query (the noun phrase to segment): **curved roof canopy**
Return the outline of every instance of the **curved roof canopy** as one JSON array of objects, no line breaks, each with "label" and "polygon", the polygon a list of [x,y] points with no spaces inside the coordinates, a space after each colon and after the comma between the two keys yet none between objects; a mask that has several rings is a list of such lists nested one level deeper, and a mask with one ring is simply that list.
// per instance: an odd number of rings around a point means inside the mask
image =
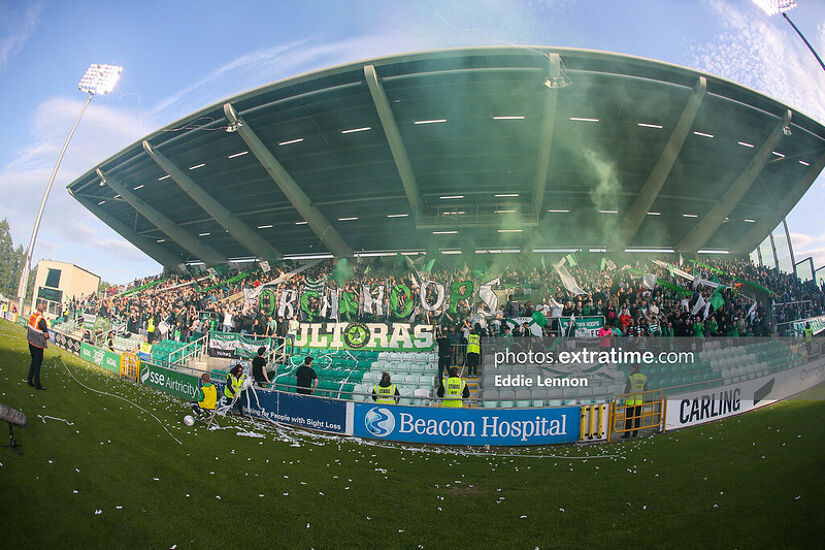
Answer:
[{"label": "curved roof canopy", "polygon": [[[746,254],[755,248],[795,205],[825,165],[825,126],[772,99],[723,79],[665,63],[610,53],[558,48],[494,47],[437,51],[387,57],[327,69],[261,87],[206,108],[149,135],[96,166],[68,186],[72,195],[110,226],[165,266],[200,260],[213,264],[232,259],[390,251],[552,250],[566,248],[656,248],[690,252],[711,248]],[[566,75],[570,85],[558,88],[545,85]]]}]

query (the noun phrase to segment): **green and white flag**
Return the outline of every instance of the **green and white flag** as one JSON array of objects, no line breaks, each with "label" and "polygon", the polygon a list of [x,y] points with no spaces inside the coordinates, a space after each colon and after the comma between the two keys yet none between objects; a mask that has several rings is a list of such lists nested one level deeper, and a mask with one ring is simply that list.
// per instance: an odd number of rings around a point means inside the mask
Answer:
[{"label": "green and white flag", "polygon": [[307,276],[306,282],[304,287],[304,291],[309,292],[321,292],[324,287],[324,282],[323,277],[317,279],[313,279]]},{"label": "green and white flag", "polygon": [[[517,319],[507,318],[505,321],[508,326],[513,330],[521,327],[524,323],[528,324],[530,332],[533,336],[541,337],[543,334],[542,326],[537,322],[535,318],[523,317]],[[546,318],[545,323],[546,325]]]}]

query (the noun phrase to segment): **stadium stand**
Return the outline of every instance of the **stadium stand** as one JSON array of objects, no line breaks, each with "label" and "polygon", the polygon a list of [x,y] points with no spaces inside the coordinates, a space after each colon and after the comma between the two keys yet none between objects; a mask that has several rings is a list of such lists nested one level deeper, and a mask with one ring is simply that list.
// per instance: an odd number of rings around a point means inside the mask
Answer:
[{"label": "stadium stand", "polygon": [[[697,364],[681,369],[670,365],[645,369],[651,388],[662,388],[666,393],[744,380],[793,365],[800,360],[778,342],[765,341],[748,347],[748,353],[714,342],[722,337],[770,337],[784,332],[775,322],[790,326],[788,320],[825,313],[825,288],[739,259],[686,261],[682,269],[699,279],[721,285],[724,304],[695,311],[698,300],[711,301],[715,288],[691,285],[657,264],[639,260],[608,270],[598,257],[581,256],[568,270],[584,293],[577,295],[567,289],[556,272],[540,265],[535,258],[518,262],[501,274],[498,288],[502,299],[494,315],[483,316],[478,313],[479,303],[458,302],[455,315],[445,311],[425,312],[416,306],[408,319],[395,319],[389,307],[389,292],[385,293],[382,318],[358,309],[347,318],[362,321],[395,320],[431,323],[446,329],[455,348],[452,364],[463,367],[465,338],[471,326],[479,325],[482,335],[497,335],[511,325],[515,336],[521,335],[521,327],[508,323],[508,319],[544,314],[549,322],[540,330],[544,336],[560,336],[557,316],[600,316],[619,338],[694,336],[702,333],[705,344]],[[280,343],[287,321],[263,315],[259,300],[243,300],[244,291],[268,284],[301,264],[286,262],[270,272],[226,268],[216,276],[196,272],[140,280],[127,287],[71,302],[68,319],[60,319],[52,328],[78,330],[85,311],[124,327],[124,334],[114,337],[117,351],[135,350],[146,335],[150,320],[156,327],[153,360],[162,365],[174,364],[184,346],[216,329],[228,328],[252,336],[272,336]],[[438,359],[435,352],[385,352],[354,350],[322,350],[298,347],[292,351],[289,364],[276,365],[276,388],[294,392],[292,373],[305,355],[313,354],[319,379],[318,395],[366,400],[383,372],[388,372],[401,393],[401,403],[425,402],[435,394]],[[473,395],[484,406],[496,407],[586,404],[623,391],[626,370],[598,379],[588,388],[565,388],[561,391],[495,389],[492,384],[493,373],[482,371],[480,379],[467,379]],[[374,263],[338,280],[336,261],[324,261],[305,270],[283,284],[273,286],[276,301],[285,290],[302,291],[307,284],[352,290],[359,305],[361,283],[406,284],[416,289],[416,280],[406,265]],[[428,276],[449,285],[467,276],[467,265],[440,261]],[[223,379],[228,364],[195,366]],[[645,287],[641,273],[653,272],[658,281],[653,289]],[[312,318],[300,309],[296,311],[300,322],[329,320],[316,315]]]}]

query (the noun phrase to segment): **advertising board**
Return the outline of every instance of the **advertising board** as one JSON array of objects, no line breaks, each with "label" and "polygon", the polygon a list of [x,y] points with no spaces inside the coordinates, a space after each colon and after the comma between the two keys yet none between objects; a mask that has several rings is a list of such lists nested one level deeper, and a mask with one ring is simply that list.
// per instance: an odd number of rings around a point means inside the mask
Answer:
[{"label": "advertising board", "polygon": [[820,359],[801,366],[762,377],[710,389],[668,396],[667,400],[666,429],[670,430],[704,423],[738,414],[773,403],[803,391],[825,381],[825,359]]},{"label": "advertising board", "polygon": [[141,384],[149,386],[187,401],[195,401],[198,394],[199,380],[197,376],[188,373],[166,368],[143,362],[141,362],[139,376]]},{"label": "advertising board", "polygon": [[92,346],[84,342],[80,347],[80,357],[102,368],[115,373],[120,373],[120,355],[113,352]]},{"label": "advertising board", "polygon": [[376,404],[354,403],[353,435],[366,438],[408,442],[455,445],[480,445],[505,446],[538,445],[576,442],[579,435],[580,407],[568,407],[533,409],[495,409],[415,407]]}]

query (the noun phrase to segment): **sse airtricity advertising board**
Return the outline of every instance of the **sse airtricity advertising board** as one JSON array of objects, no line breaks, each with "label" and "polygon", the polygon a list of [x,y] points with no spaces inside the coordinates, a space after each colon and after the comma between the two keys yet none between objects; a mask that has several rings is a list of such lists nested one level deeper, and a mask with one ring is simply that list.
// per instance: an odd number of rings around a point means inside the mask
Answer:
[{"label": "sse airtricity advertising board", "polygon": [[353,436],[394,441],[456,445],[538,445],[576,442],[579,435],[580,407],[569,407],[534,409],[488,409],[417,407],[355,403]]}]

